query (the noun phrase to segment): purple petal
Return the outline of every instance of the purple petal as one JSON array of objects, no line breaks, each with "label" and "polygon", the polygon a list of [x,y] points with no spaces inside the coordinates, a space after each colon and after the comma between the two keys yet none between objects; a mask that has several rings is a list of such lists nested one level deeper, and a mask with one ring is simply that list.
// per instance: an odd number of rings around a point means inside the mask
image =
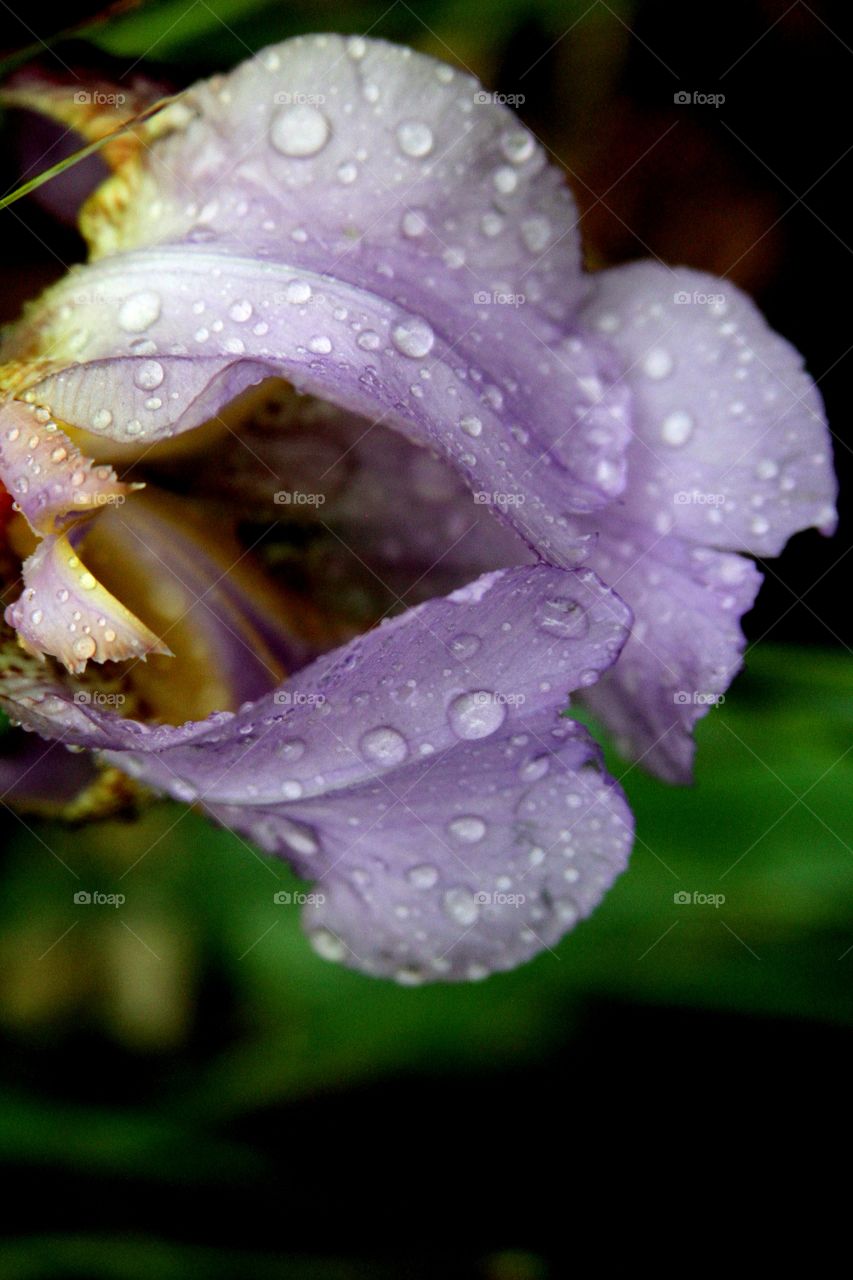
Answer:
[{"label": "purple petal", "polygon": [[[627,395],[607,344],[569,337],[569,321],[586,287],[580,274],[574,206],[558,172],[547,167],[542,150],[503,107],[482,101],[474,81],[431,60],[381,43],[348,44],[336,37],[291,41],[188,93],[176,111],[173,130],[143,152],[144,170],[132,174],[133,198],[118,201],[129,173],[106,184],[104,199],[88,206],[98,259],[48,292],[5,347],[8,359],[32,352],[34,342],[57,363],[78,362],[29,384],[32,397],[68,421],[120,440],[150,441],[196,426],[252,383],[275,374],[370,421],[380,419],[450,460],[475,492],[526,496],[524,510],[507,505],[507,516],[526,539],[563,564],[577,561],[560,524],[564,514],[593,509],[622,491],[628,438]],[[305,105],[322,86],[323,104]]]},{"label": "purple petal", "polygon": [[28,812],[55,813],[73,801],[98,775],[93,758],[87,753],[69,753],[61,743],[48,743],[36,737],[17,732],[4,735],[0,752],[0,803]]},{"label": "purple petal", "polygon": [[44,412],[16,401],[0,404],[0,478],[33,530],[40,533],[59,531],[75,520],[91,514],[118,497],[122,500],[132,486],[119,482],[110,466],[92,464]]},{"label": "purple petal", "polygon": [[672,783],[690,782],[695,745],[692,734],[695,723],[720,702],[739,668],[745,641],[738,622],[751,607],[763,578],[752,562],[741,556],[693,546],[681,539],[655,534],[645,526],[612,519],[598,540],[588,563],[626,600],[634,615],[631,635],[616,665],[592,688],[582,693],[583,700],[616,737],[621,754],[641,762],[645,769]]},{"label": "purple petal", "polygon": [[769,327],[752,301],[731,283],[697,271],[642,262],[595,274],[593,292],[582,313],[592,332],[605,335],[622,356],[632,397],[633,427],[637,438],[629,456],[629,482],[621,504],[629,518],[702,544],[764,556],[778,554],[792,533],[813,525],[828,533],[834,528],[835,485],[830,440],[820,396],[795,349]]},{"label": "purple petal", "polygon": [[[542,566],[492,573],[446,599],[427,603],[314,663],[274,694],[230,717],[214,716],[208,723],[153,730],[74,703],[60,689],[34,685],[29,675],[6,676],[6,689],[28,725],[84,745],[111,748],[105,758],[181,800],[198,799],[211,814],[291,861],[328,899],[319,918],[309,920],[320,949],[376,974],[461,978],[514,965],[555,940],[595,903],[624,864],[631,844],[630,819],[620,791],[598,771],[595,749],[583,730],[560,719],[568,690],[588,686],[614,661],[625,638],[629,616],[625,606],[590,573],[570,573]],[[476,902],[476,894],[525,894],[524,911],[516,901]],[[480,822],[492,830],[481,845]],[[384,834],[372,843],[371,824]]]},{"label": "purple petal", "polygon": [[121,661],[129,658],[140,659],[148,652],[168,654],[169,648],[100,583],[77,554],[75,542],[81,531],[79,526],[71,534],[47,536],[24,563],[22,571],[24,588],[18,600],[6,608],[5,617],[8,624],[16,629],[20,643],[30,654],[55,656],[71,673],[81,673],[89,662]]}]

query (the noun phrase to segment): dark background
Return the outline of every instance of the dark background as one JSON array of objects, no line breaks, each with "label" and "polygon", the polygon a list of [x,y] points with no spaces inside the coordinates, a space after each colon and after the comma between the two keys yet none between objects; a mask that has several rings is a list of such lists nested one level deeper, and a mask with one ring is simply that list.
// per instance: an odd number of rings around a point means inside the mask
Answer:
[{"label": "dark background", "polygon": [[[275,919],[263,867],[193,816],[169,833],[178,809],[162,804],[138,823],[67,831],[7,813],[0,993],[0,1143],[19,1194],[2,1276],[461,1276],[521,1280],[564,1274],[558,1257],[613,1242],[584,1232],[589,1216],[674,1178],[698,1222],[730,1220],[768,1159],[809,1111],[836,1106],[849,1065],[851,943],[850,716],[847,526],[832,540],[802,533],[767,571],[767,584],[745,626],[751,643],[747,673],[702,730],[696,788],[675,793],[632,772],[625,780],[642,835],[631,871],[577,935],[521,972],[461,990],[398,991],[328,967],[306,952],[295,919]],[[827,403],[842,484],[850,474],[853,135],[850,129],[853,15],[848,4],[783,0],[555,2],[294,5],[182,2],[140,5],[37,55],[118,77],[132,65],[176,88],[302,29],[368,32],[471,66],[491,89],[526,96],[519,113],[566,170],[580,207],[591,266],[651,255],[724,274],[756,296],[774,326],[802,351]],[[80,240],[27,199],[0,213],[3,317],[84,252]],[[157,964],[113,920],[86,921],[40,960],[70,921],[68,883],[49,851],[109,889],[155,840],[157,847],[134,880],[134,935],[156,941]],[[54,35],[42,12],[0,10],[0,55]],[[703,1169],[710,1148],[724,1165],[729,1205],[691,1196],[684,1169]],[[676,916],[671,891],[724,886],[727,908]],[[678,90],[725,94],[722,106],[674,103]],[[658,1202],[647,1226],[666,1240],[674,1211]],[[8,129],[3,191],[15,185],[14,151]],[[61,19],[66,26],[94,11],[72,4]]]}]

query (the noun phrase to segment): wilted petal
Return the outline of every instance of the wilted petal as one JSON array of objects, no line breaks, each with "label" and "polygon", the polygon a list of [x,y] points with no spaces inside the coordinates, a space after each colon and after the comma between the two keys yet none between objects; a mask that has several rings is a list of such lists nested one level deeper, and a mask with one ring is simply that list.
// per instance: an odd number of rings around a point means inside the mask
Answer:
[{"label": "wilted petal", "polygon": [[663,533],[672,532],[702,544],[760,555],[777,555],[794,532],[813,525],[828,533],[834,528],[835,482],[830,441],[820,396],[795,349],[770,328],[752,301],[730,282],[696,271],[644,261],[595,274],[593,291],[581,314],[593,332],[604,334],[623,356],[636,438],[629,455],[629,484],[620,502],[626,515]]},{"label": "wilted petal", "polygon": [[[34,687],[29,676],[7,676],[6,688],[26,722],[43,732],[62,728],[67,740],[114,749],[106,756],[143,780],[184,800],[199,799],[213,815],[285,857],[328,897],[328,915],[309,924],[349,939],[339,956],[371,972],[458,978],[514,965],[554,940],[595,903],[624,864],[630,845],[630,819],[620,791],[599,772],[594,748],[583,730],[560,719],[569,689],[588,686],[615,660],[627,631],[628,611],[594,576],[534,566],[490,574],[444,600],[433,601],[321,658],[277,692],[234,716],[172,730],[150,730],[71,703],[58,688]],[[529,876],[524,912],[512,901],[475,902],[477,892],[504,894],[521,875]],[[415,899],[422,905],[410,919],[395,910]],[[479,822],[494,823],[493,837],[481,842]],[[444,923],[435,940],[428,933],[439,912]],[[370,824],[385,832],[382,842],[370,843]],[[321,932],[317,944],[330,954],[334,946]],[[375,950],[364,953],[371,932]]]}]

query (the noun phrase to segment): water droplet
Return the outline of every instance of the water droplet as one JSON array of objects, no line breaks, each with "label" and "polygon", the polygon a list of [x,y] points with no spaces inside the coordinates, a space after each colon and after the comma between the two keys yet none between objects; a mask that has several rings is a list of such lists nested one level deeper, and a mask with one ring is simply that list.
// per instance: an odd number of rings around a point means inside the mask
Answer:
[{"label": "water droplet", "polygon": [[135,385],[141,389],[148,390],[154,390],[164,381],[164,369],[158,361],[149,360],[144,362],[135,370],[134,377]]},{"label": "water droplet", "polygon": [[298,280],[292,280],[287,285],[285,289],[285,296],[288,303],[295,305],[300,305],[308,302],[312,295],[312,290],[310,285],[306,282]]},{"label": "water droplet", "polygon": [[113,420],[113,415],[108,409],[100,409],[94,415],[92,422],[92,426],[97,430],[103,430],[109,427]]},{"label": "water droplet", "polygon": [[451,703],[447,714],[452,729],[461,739],[477,739],[489,736],[500,727],[506,717],[506,704],[496,698],[493,692],[485,690],[473,690],[460,695]]},{"label": "water droplet", "polygon": [[454,656],[463,661],[464,661],[475,655],[481,646],[481,641],[479,637],[473,634],[467,633],[463,633],[454,637],[450,642],[450,649]]},{"label": "water droplet", "polygon": [[444,896],[444,909],[449,918],[456,923],[465,927],[470,927],[477,921],[479,914],[479,907],[474,897],[470,891],[461,887],[450,889]]},{"label": "water droplet", "polygon": [[421,890],[427,890],[433,888],[438,880],[438,873],[437,868],[429,864],[421,864],[410,869],[407,874],[407,879],[412,886]]},{"label": "water droplet", "polygon": [[522,238],[528,250],[533,253],[540,253],[547,249],[551,240],[551,226],[547,218],[540,216],[525,219],[522,223],[521,228]]},{"label": "water droplet", "polygon": [[526,762],[519,771],[521,779],[526,782],[536,782],[548,773],[550,765],[549,758],[545,755],[540,755]]},{"label": "water droplet", "polygon": [[514,170],[506,166],[502,166],[495,170],[492,176],[492,180],[495,187],[498,192],[506,195],[514,192],[518,184],[518,176]]},{"label": "water droplet", "polygon": [[427,124],[417,121],[404,121],[397,127],[397,139],[401,150],[408,156],[415,158],[421,158],[429,154],[433,148],[434,142],[432,131]]},{"label": "water droplet", "polygon": [[297,800],[303,793],[303,788],[302,783],[297,780],[285,780],[281,785],[281,791],[282,797],[286,800]]},{"label": "water droplet", "polygon": [[377,333],[371,330],[364,330],[357,338],[357,346],[363,350],[376,350],[381,344],[381,338]]},{"label": "water droplet", "polygon": [[320,928],[309,932],[309,941],[314,950],[321,958],[338,963],[343,960],[347,953],[347,948],[340,938],[325,928]]},{"label": "water droplet", "polygon": [[358,176],[358,168],[356,164],[350,161],[342,163],[338,168],[337,175],[339,182],[345,185],[350,185],[355,182]]},{"label": "water droplet", "polygon": [[144,291],[130,296],[121,306],[118,315],[118,322],[121,328],[127,332],[141,332],[150,327],[160,316],[162,303],[159,295],[152,291]]},{"label": "water droplet", "polygon": [[665,417],[661,425],[661,437],[666,444],[675,447],[682,445],[690,438],[693,428],[693,419],[686,411],[675,411]]},{"label": "water droplet", "polygon": [[642,366],[644,373],[653,380],[659,380],[668,376],[673,368],[673,359],[671,353],[664,348],[658,347],[648,351],[643,359]]},{"label": "water droplet", "polygon": [[465,843],[477,843],[485,836],[487,828],[485,823],[479,816],[472,815],[455,818],[448,823],[448,831],[452,836]]},{"label": "water droplet", "polygon": [[425,216],[420,210],[414,209],[409,209],[404,214],[401,223],[401,229],[404,235],[410,238],[417,238],[424,234],[428,227],[428,224]]},{"label": "water droplet", "polygon": [[327,144],[331,131],[329,121],[316,107],[306,104],[300,104],[295,106],[287,107],[278,113],[273,120],[270,132],[270,140],[273,147],[283,155],[294,158],[308,157],[316,154]]},{"label": "water droplet", "polygon": [[93,656],[96,651],[97,646],[95,640],[89,636],[80,636],[73,644],[72,648],[76,657],[82,660],[87,660]]},{"label": "water droplet", "polygon": [[308,344],[310,350],[316,354],[329,354],[332,350],[332,344],[330,339],[326,335],[322,335],[311,338]]},{"label": "water droplet", "polygon": [[569,597],[561,598],[553,597],[546,600],[538,612],[538,626],[544,631],[567,638],[578,638],[586,635],[589,629],[589,619],[586,608],[577,601]]},{"label": "water droplet", "polygon": [[471,437],[476,438],[482,433],[482,421],[476,416],[470,415],[462,418],[459,424],[461,430]]},{"label": "water droplet", "polygon": [[501,138],[501,150],[506,159],[515,164],[522,164],[533,155],[535,145],[533,137],[525,130],[515,129],[504,133]]},{"label": "water droplet", "polygon": [[318,853],[320,848],[319,842],[311,828],[303,824],[280,818],[278,822],[279,832],[296,854],[307,856],[312,856]]},{"label": "water droplet", "polygon": [[381,726],[365,732],[360,741],[360,748],[365,757],[384,766],[399,765],[408,756],[408,743],[400,732],[390,726]]},{"label": "water droplet", "polygon": [[250,319],[253,313],[253,307],[250,301],[243,299],[234,302],[229,309],[229,315],[231,319],[237,323],[243,323]]},{"label": "water droplet", "polygon": [[411,358],[422,358],[427,355],[433,346],[435,338],[432,328],[426,321],[418,317],[412,317],[398,323],[392,331],[392,340],[396,348],[404,355]]}]

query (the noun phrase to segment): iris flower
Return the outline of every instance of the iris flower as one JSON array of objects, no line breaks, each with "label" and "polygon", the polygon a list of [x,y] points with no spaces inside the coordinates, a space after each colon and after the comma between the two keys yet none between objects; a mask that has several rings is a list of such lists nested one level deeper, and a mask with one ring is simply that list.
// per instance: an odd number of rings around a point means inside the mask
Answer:
[{"label": "iris flower", "polygon": [[[21,594],[5,611],[19,645],[6,648],[2,698],[16,722],[203,811],[292,865],[313,887],[303,924],[321,956],[405,983],[479,978],[530,959],[589,913],[628,862],[632,816],[587,729],[566,714],[570,693],[613,733],[623,753],[670,782],[690,779],[694,723],[726,690],[742,659],[741,621],[761,582],[752,557],[776,556],[797,529],[834,527],[831,451],[820,398],[798,355],[730,282],[648,261],[588,274],[581,263],[578,217],[568,187],[533,136],[466,73],[383,41],[322,36],[291,39],[184,93],[111,158],[115,170],[81,209],[91,257],[31,304],[3,342],[0,476],[15,505],[8,545],[23,557]],[[265,544],[265,581],[234,533],[280,515],[305,537]],[[368,582],[385,598],[357,622],[339,603]],[[69,121],[71,109],[55,94],[41,106]],[[282,563],[302,573],[284,588]]]}]

